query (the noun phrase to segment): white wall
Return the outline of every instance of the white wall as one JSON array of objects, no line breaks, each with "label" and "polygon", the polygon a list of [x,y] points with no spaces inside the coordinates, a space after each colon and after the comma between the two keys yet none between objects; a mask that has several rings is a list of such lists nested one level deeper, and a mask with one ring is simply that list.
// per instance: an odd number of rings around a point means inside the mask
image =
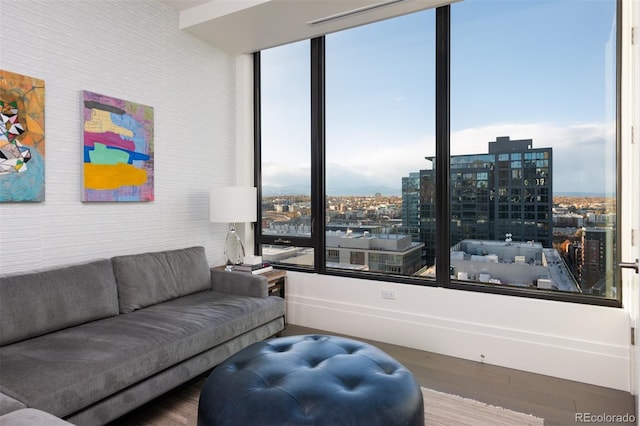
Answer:
[{"label": "white wall", "polygon": [[[201,245],[205,246],[211,264],[222,264],[224,237],[228,226],[208,223],[208,188],[215,184],[234,184],[236,178],[235,75],[236,59],[178,29],[178,12],[154,0],[119,1],[115,0],[0,0],[0,69],[44,79],[46,90],[46,201],[42,203],[0,203],[0,272],[6,273],[113,255]],[[81,203],[82,151],[80,90],[87,90],[155,107],[155,201],[147,203]]]},{"label": "white wall", "polygon": [[[484,362],[623,390],[630,391],[629,316],[625,310],[584,305],[478,293],[448,289],[389,283],[303,273],[289,272],[287,291],[287,321],[294,324],[371,339],[477,361],[485,354]],[[396,300],[381,299],[382,289],[395,291]]]}]

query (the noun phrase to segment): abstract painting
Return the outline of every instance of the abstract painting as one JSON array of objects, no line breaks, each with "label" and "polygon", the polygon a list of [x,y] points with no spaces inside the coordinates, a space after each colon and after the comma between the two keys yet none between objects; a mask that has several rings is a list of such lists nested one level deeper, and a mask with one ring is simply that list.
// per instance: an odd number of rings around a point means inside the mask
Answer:
[{"label": "abstract painting", "polygon": [[44,130],[45,110],[45,86],[43,80],[14,73],[0,69],[0,202],[39,202],[45,200],[45,135]]},{"label": "abstract painting", "polygon": [[154,201],[154,162],[153,158],[154,144],[154,111],[151,107],[86,91],[82,91],[84,148],[83,201],[95,202]]}]

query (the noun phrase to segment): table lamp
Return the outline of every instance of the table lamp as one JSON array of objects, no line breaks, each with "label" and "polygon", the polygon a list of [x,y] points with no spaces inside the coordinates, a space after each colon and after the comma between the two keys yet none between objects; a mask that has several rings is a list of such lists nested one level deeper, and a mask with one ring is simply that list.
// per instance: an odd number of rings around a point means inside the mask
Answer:
[{"label": "table lamp", "polygon": [[227,187],[215,187],[210,189],[209,196],[209,220],[213,223],[229,223],[229,230],[226,236],[224,254],[228,265],[240,264],[245,255],[244,245],[236,232],[236,224],[241,223],[256,222],[257,218],[257,191],[255,187],[248,187],[231,186]]}]

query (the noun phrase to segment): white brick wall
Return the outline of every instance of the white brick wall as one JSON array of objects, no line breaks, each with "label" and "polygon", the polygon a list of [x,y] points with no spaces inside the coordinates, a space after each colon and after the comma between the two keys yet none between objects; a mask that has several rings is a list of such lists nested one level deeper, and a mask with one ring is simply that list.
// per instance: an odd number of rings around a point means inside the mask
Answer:
[{"label": "white brick wall", "polygon": [[[0,0],[0,69],[44,79],[46,90],[46,201],[42,203],[0,203],[0,272],[5,273],[122,254],[202,245],[206,247],[210,264],[222,264],[226,225],[208,223],[208,188],[215,184],[232,184],[235,180],[235,58],[178,30],[178,13],[156,0]],[[155,114],[155,201],[147,203],[81,203],[82,151],[80,90],[87,90],[151,106]]]}]

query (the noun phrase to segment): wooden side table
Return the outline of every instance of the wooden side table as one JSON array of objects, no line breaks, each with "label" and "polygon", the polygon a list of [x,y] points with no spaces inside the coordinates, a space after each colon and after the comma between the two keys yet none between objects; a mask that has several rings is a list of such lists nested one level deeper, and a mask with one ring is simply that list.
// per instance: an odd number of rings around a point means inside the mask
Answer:
[{"label": "wooden side table", "polygon": [[[268,282],[268,292],[269,296],[277,296],[285,298],[285,290],[287,278],[286,270],[281,270],[273,269],[273,270],[259,275],[266,277]],[[215,269],[221,270],[225,270],[225,266],[224,265],[220,266],[216,266]],[[235,272],[238,273],[244,273],[242,272]]]},{"label": "wooden side table", "polygon": [[267,278],[268,282],[268,294],[271,296],[277,296],[285,298],[285,291],[286,283],[287,279],[286,270],[278,270],[274,269],[274,270],[261,274]]}]

